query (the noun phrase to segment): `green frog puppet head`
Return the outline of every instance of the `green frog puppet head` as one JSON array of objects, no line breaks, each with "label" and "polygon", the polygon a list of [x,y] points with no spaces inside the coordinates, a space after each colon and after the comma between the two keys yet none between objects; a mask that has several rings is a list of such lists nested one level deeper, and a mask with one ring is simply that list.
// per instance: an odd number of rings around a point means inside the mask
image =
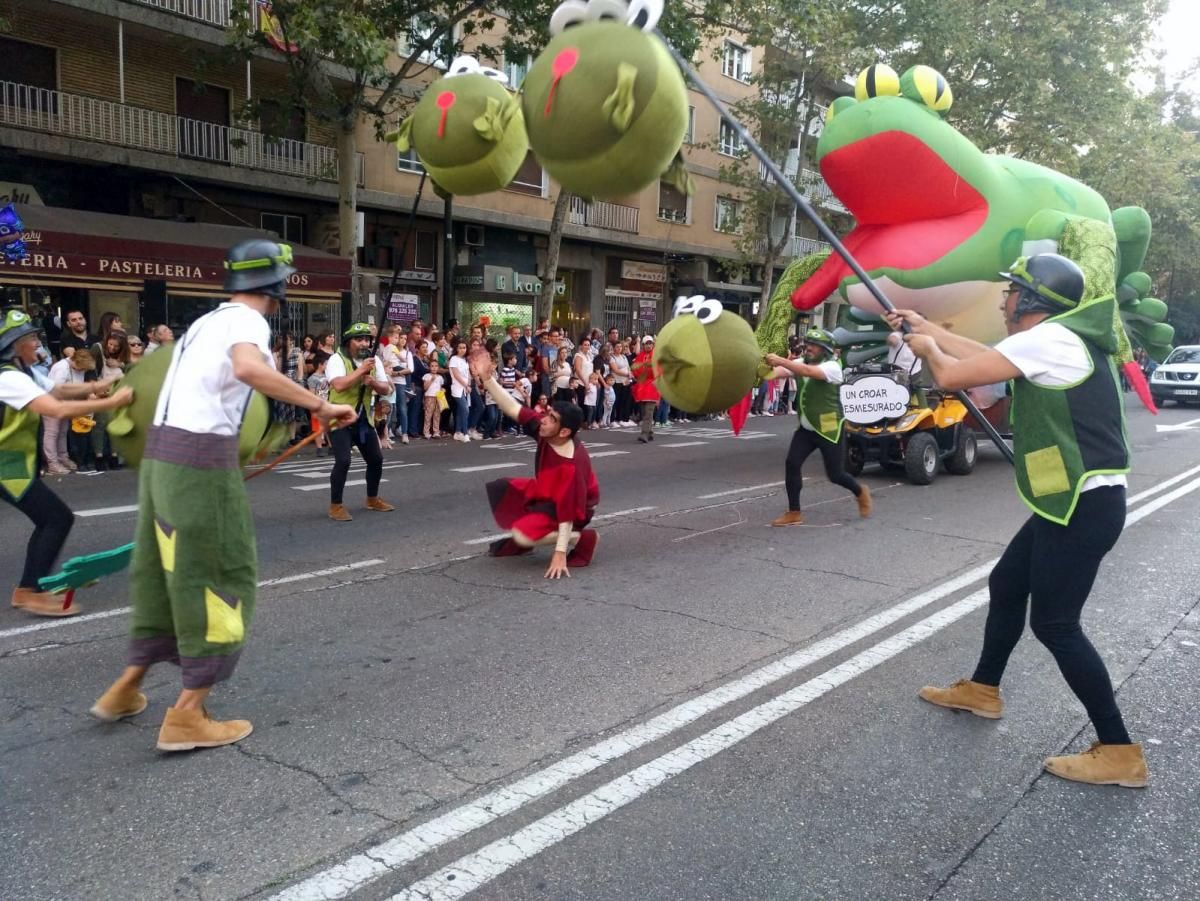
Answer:
[{"label": "green frog puppet head", "polygon": [[445,76],[428,87],[408,118],[403,121],[398,132],[388,136],[402,153],[413,148],[441,193],[454,195],[475,195],[501,189],[511,182],[527,156],[528,142],[518,100],[506,89],[507,77],[497,70],[485,67],[471,56],[460,56],[453,61]]},{"label": "green frog puppet head", "polygon": [[725,311],[720,301],[697,295],[677,298],[672,320],[660,331],[653,358],[657,388],[672,405],[687,412],[705,414],[725,411],[742,399],[754,386],[760,357],[756,340],[748,323],[737,314]]},{"label": "green frog puppet head", "polygon": [[679,153],[688,120],[687,95],[681,72],[653,30],[662,12],[662,0],[587,0],[565,0],[554,12],[549,28],[553,38],[534,63],[522,84],[522,104],[531,147],[546,171],[570,192],[586,197],[613,197],[636,193],[662,176],[686,191],[687,180]]}]

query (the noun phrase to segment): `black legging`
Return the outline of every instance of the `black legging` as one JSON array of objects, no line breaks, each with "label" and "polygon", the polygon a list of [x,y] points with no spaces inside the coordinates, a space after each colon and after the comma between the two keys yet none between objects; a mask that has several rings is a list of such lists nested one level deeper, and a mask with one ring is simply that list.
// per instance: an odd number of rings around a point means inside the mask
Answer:
[{"label": "black legging", "polygon": [[1105,665],[1081,628],[1080,616],[1102,560],[1121,534],[1126,516],[1125,487],[1109,485],[1082,493],[1068,526],[1060,526],[1034,514],[1015,535],[989,577],[990,600],[981,655],[972,680],[998,687],[1010,655],[1024,631],[1027,600],[1030,604],[1029,622],[1034,635],[1052,653],[1067,683],[1084,706],[1095,727],[1098,739],[1105,744],[1124,744],[1129,740]]},{"label": "black legging", "polygon": [[0,490],[0,497],[15,507],[31,520],[35,527],[27,547],[25,563],[18,587],[39,590],[38,580],[50,574],[72,528],[75,517],[65,503],[39,479],[34,481],[19,502],[14,502],[6,492]]},{"label": "black legging", "polygon": [[820,452],[827,477],[831,482],[847,489],[857,497],[862,492],[859,483],[844,471],[844,435],[835,443],[830,442],[815,432],[800,426],[794,433],[785,462],[785,484],[790,511],[800,511],[800,495],[802,484],[801,468],[804,462],[815,449]]},{"label": "black legging", "polygon": [[365,414],[361,414],[354,425],[333,430],[328,436],[334,454],[335,462],[330,474],[331,504],[343,503],[343,492],[348,471],[351,465],[351,447],[358,447],[366,464],[367,497],[377,497],[382,474],[383,461],[379,441],[374,428],[368,424]]}]

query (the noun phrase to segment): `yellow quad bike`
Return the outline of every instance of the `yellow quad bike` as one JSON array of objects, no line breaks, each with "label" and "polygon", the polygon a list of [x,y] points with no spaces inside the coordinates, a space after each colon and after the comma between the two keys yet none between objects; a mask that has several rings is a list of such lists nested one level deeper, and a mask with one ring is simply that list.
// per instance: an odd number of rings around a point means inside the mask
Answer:
[{"label": "yellow quad bike", "polygon": [[859,475],[867,463],[878,463],[886,471],[904,474],[913,485],[931,485],[943,464],[950,474],[967,475],[974,470],[977,454],[976,436],[968,421],[967,408],[950,393],[909,383],[908,373],[886,362],[888,328],[881,321],[849,309],[832,335],[842,350],[846,378],[842,390],[846,454],[845,469],[852,475]]}]

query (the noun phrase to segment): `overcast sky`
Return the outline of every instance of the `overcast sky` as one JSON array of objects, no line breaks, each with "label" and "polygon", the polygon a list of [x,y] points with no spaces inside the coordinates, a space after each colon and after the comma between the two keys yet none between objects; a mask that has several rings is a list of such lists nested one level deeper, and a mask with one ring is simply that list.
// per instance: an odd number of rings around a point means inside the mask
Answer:
[{"label": "overcast sky", "polygon": [[1200,0],[1170,0],[1169,11],[1160,24],[1156,44],[1159,51],[1163,54],[1169,76],[1177,76],[1200,55]]}]

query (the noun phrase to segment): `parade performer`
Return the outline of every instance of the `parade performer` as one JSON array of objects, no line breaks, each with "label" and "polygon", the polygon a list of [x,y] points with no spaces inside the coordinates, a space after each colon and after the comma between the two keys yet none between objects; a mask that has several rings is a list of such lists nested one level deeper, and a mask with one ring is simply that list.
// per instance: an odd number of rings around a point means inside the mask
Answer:
[{"label": "parade performer", "polygon": [[495,378],[495,364],[487,352],[477,353],[470,360],[473,375],[480,380],[502,413],[515,421],[531,437],[536,438],[535,475],[533,479],[501,479],[488,484],[487,489],[495,520],[502,528],[511,530],[511,536],[491,544],[488,555],[498,557],[529,553],[536,544],[553,544],[555,549],[544,578],[570,577],[569,567],[589,566],[599,539],[595,530],[586,528],[599,501],[599,490],[586,449],[575,437],[583,421],[583,411],[574,403],[559,400],[542,414],[517,402]]},{"label": "parade performer", "polygon": [[382,454],[374,420],[374,396],[390,396],[393,387],[379,357],[371,352],[373,337],[370,326],[364,322],[356,322],[344,330],[342,347],[327,361],[325,373],[330,389],[329,394],[331,403],[350,405],[358,410],[357,420],[350,427],[333,430],[328,438],[336,460],[330,474],[330,500],[329,517],[338,522],[352,521],[352,516],[343,504],[343,492],[351,461],[352,447],[358,448],[366,465],[366,509],[381,512],[390,512],[395,508],[381,499],[379,493],[383,465]]},{"label": "parade performer", "polygon": [[843,368],[838,356],[839,349],[830,333],[822,328],[812,328],[805,334],[802,360],[793,360],[771,353],[764,360],[781,376],[795,375],[800,383],[797,404],[799,423],[793,436],[785,462],[785,485],[789,509],[770,523],[777,528],[804,523],[800,505],[803,463],[814,450],[820,452],[828,479],[854,493],[861,518],[870,516],[873,505],[869,489],[844,471],[845,446],[839,388],[843,381]]},{"label": "parade performer", "polygon": [[1047,758],[1044,768],[1062,778],[1093,784],[1145,787],[1148,776],[1141,745],[1130,742],[1104,663],[1083,632],[1079,619],[1101,563],[1121,535],[1126,515],[1126,481],[1130,452],[1114,358],[1119,346],[1112,326],[1116,300],[1111,296],[1081,304],[1086,282],[1081,269],[1063,256],[1047,253],[1019,259],[1001,276],[1010,282],[1003,305],[1009,336],[992,348],[953,334],[906,309],[888,317],[894,328],[906,321],[914,333],[905,339],[928,366],[936,383],[947,389],[965,389],[1012,379],[1015,468],[1018,495],[1034,512],[1009,544],[989,577],[990,601],[981,655],[973,676],[945,688],[923,687],[918,696],[935,705],[966,710],[985,718],[1001,718],[1003,707],[999,686],[1006,664],[1024,629],[1027,605],[1032,632],[1048,649],[1094,725],[1098,740],[1084,753]]},{"label": "parade performer", "polygon": [[64,502],[40,480],[38,459],[39,431],[42,416],[62,419],[115,409],[132,402],[132,391],[123,388],[106,398],[110,381],[70,384],[53,384],[33,368],[40,346],[38,329],[23,311],[9,310],[0,325],[0,497],[28,517],[34,524],[19,582],[12,595],[12,606],[36,615],[58,617],[75,615],[81,611],[69,593],[66,602],[50,593],[39,590],[39,579],[49,576],[72,527],[75,518]]},{"label": "parade performer", "polygon": [[633,379],[632,395],[640,411],[640,432],[637,440],[641,443],[653,442],[654,436],[653,428],[655,414],[662,397],[656,385],[656,374],[654,358],[655,339],[653,335],[645,335],[641,340],[641,349],[634,359],[631,368]]},{"label": "parade performer", "polygon": [[353,408],[324,402],[274,368],[267,315],[275,315],[285,297],[286,279],[293,273],[291,247],[264,238],[237,243],[225,256],[225,289],[231,293],[230,300],[196,321],[175,347],[146,440],[139,475],[139,515],[130,578],[132,614],[128,667],[90,710],[95,717],[109,722],[139,714],[148,704],[139,687],[150,665],[167,660],[181,665],[183,690],[165,716],[156,745],[162,751],[182,751],[234,743],[252,732],[250,721],[217,722],[209,717],[203,704],[213,685],[233,674],[254,613],[257,573],[254,526],[239,466],[239,428],[254,389],[283,403],[309,408],[322,422],[353,423]]}]

